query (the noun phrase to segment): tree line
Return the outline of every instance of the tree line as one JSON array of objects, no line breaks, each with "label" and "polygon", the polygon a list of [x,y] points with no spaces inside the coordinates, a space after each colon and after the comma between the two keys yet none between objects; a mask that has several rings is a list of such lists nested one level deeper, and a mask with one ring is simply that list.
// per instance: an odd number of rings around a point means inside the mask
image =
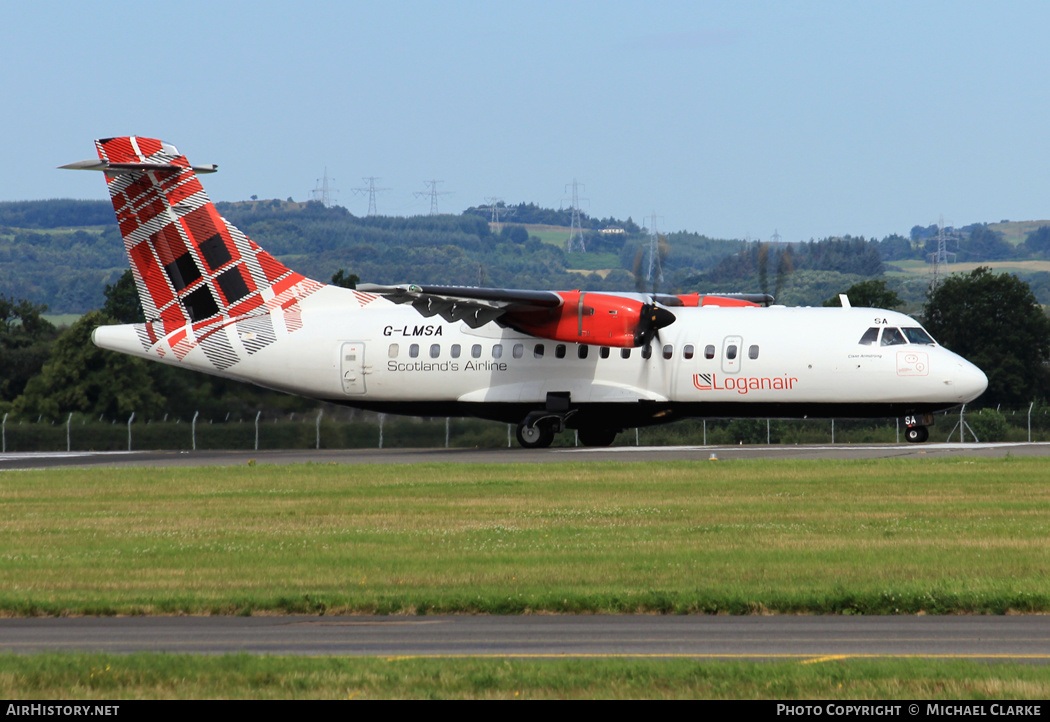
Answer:
[{"label": "tree line", "polygon": [[[914,230],[910,239],[896,234],[877,241],[850,236],[776,245],[715,238],[684,231],[662,234],[658,241],[657,279],[648,278],[649,235],[631,220],[584,218],[586,254],[567,254],[564,247],[532,235],[521,222],[567,224],[566,210],[543,209],[530,202],[507,207],[516,213],[495,233],[478,207],[453,215],[357,218],[342,207],[327,207],[318,202],[262,201],[216,204],[220,212],[282,261],[309,276],[324,279],[335,268],[352,268],[365,282],[388,283],[418,282],[597,291],[622,291],[645,287],[671,292],[777,291],[778,299],[789,305],[815,305],[837,288],[878,276],[894,261],[925,257],[935,240],[926,229]],[[52,200],[0,203],[0,292],[38,304],[47,304],[51,313],[83,313],[103,305],[102,288],[115,282],[126,267],[122,243],[109,201]],[[959,260],[996,260],[1009,250],[1013,257],[1050,258],[1050,228],[1041,227],[1015,248],[985,225],[976,224],[956,233]],[[1041,299],[1050,302],[1050,273],[1036,273],[1025,276]],[[921,302],[922,282],[914,289],[900,289],[916,308]],[[599,228],[622,228],[624,233],[601,233]],[[572,271],[583,267],[602,273]]]},{"label": "tree line", "polygon": [[[254,410],[303,411],[317,407],[314,402],[203,374],[100,349],[91,344],[91,332],[99,325],[141,322],[142,316],[130,271],[105,289],[106,302],[102,309],[86,314],[62,332],[40,316],[45,307],[0,295],[0,366],[6,370],[0,388],[0,414],[13,413],[17,418],[61,420],[68,413],[88,414],[108,418],[127,418],[132,412],[155,417],[164,414],[189,418],[194,412],[246,414]],[[924,325],[941,344],[979,365],[989,376],[989,389],[977,402],[977,406],[1015,405],[1050,398],[1050,322],[1026,283],[1009,274],[995,274],[983,266],[968,274],[953,275],[929,292],[921,313]],[[870,280],[837,290],[848,294],[853,305],[892,308],[900,304],[900,298],[881,280]],[[331,281],[352,288],[358,276],[340,268]],[[837,305],[837,294],[824,304]]]}]

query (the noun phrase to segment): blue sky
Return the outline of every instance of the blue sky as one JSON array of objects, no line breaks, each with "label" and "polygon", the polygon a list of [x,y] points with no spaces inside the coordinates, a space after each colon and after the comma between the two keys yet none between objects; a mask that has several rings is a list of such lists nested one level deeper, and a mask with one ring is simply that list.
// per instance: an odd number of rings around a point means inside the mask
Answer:
[{"label": "blue sky", "polygon": [[1049,59],[1045,49],[1050,7],[1046,2],[487,2],[141,2],[73,3],[44,1],[0,4],[0,169],[0,200],[107,197],[100,176],[54,169],[94,155],[93,138],[137,133],[173,142],[194,164],[218,163],[221,171],[204,179],[212,199],[308,198],[326,168],[339,203],[360,216],[367,211],[367,197],[351,193],[368,176],[380,177],[379,213],[405,215],[428,212],[424,180],[441,179],[440,209],[457,212],[493,196],[558,208],[575,177],[591,216],[657,216],[660,230],[691,230],[717,237],[805,239],[846,234],[880,237],[944,219],[952,224],[1050,218]]}]

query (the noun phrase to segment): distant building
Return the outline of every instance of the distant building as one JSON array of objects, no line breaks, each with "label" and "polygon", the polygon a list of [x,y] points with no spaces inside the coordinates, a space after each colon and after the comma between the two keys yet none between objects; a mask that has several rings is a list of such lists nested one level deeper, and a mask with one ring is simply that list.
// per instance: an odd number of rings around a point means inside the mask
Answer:
[{"label": "distant building", "polygon": [[617,227],[612,227],[608,228],[602,229],[601,228],[600,233],[605,234],[624,234],[626,233],[625,229]]}]

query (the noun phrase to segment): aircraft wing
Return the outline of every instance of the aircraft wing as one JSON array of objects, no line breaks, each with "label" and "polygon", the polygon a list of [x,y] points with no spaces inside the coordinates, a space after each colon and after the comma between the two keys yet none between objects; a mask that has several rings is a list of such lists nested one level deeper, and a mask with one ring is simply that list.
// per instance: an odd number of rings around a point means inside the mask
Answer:
[{"label": "aircraft wing", "polygon": [[387,286],[372,284],[361,284],[356,288],[363,292],[379,295],[397,304],[410,304],[424,317],[439,316],[449,322],[464,321],[470,328],[476,328],[492,321],[500,320],[509,315],[531,314],[560,308],[566,300],[557,293],[548,291],[483,288],[478,287],[405,285]]},{"label": "aircraft wing", "polygon": [[681,295],[659,294],[613,294],[596,292],[520,290],[476,287],[360,284],[357,290],[382,296],[395,303],[410,304],[424,317],[439,316],[449,322],[463,321],[473,329],[492,322],[541,338],[585,344],[624,347],[635,347],[649,344],[660,329],[674,322],[677,316],[668,308],[706,306],[766,306],[773,298],[764,294]]},{"label": "aircraft wing", "polygon": [[642,346],[650,342],[659,329],[674,322],[674,314],[649,297],[574,291],[546,291],[447,286],[426,286],[410,285],[388,286],[361,284],[358,290],[382,296],[395,303],[410,304],[422,315],[428,317],[437,315],[450,322],[463,321],[474,329],[491,321],[540,338],[586,344],[626,347]]}]

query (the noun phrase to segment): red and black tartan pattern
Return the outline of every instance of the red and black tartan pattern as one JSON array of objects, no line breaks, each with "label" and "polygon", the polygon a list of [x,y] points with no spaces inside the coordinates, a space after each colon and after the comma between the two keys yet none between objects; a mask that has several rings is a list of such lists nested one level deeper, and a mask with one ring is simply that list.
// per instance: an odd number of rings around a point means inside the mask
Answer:
[{"label": "red and black tartan pattern", "polygon": [[[225,370],[241,359],[225,330],[232,322],[244,329],[242,346],[249,355],[257,352],[276,339],[269,313],[280,309],[289,333],[301,328],[299,301],[319,289],[322,285],[288,269],[219,215],[184,156],[157,139],[122,137],[95,141],[99,157],[111,163],[155,163],[163,169],[106,172],[108,187],[147,322],[135,327],[144,348],[148,350],[170,334],[169,345],[180,360],[198,344],[215,367]],[[164,355],[163,346],[157,346],[157,353]]]}]

